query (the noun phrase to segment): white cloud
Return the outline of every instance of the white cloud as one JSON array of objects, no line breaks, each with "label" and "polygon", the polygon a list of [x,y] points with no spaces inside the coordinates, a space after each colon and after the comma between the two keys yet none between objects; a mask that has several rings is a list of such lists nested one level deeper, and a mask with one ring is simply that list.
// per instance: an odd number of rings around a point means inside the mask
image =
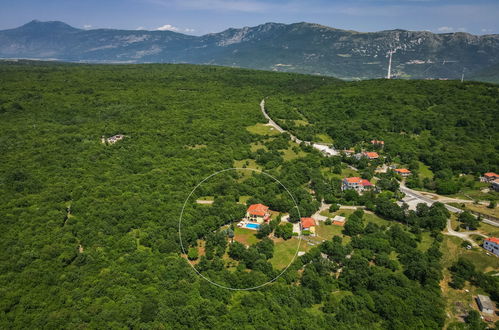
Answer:
[{"label": "white cloud", "polygon": [[187,33],[190,33],[195,32],[195,29],[187,28],[186,28],[183,30]]},{"label": "white cloud", "polygon": [[146,30],[145,27],[141,26],[140,26],[135,29],[137,30]]},{"label": "white cloud", "polygon": [[179,31],[179,28],[178,28],[174,26],[169,24],[166,24],[157,28],[156,29],[156,30],[163,31],[175,31],[175,32]]},{"label": "white cloud", "polygon": [[83,25],[84,30],[85,29],[89,29],[92,28],[92,25],[88,24],[87,24]]},{"label": "white cloud", "polygon": [[455,29],[452,27],[446,26],[442,26],[437,29],[437,31],[445,33],[453,32]]}]

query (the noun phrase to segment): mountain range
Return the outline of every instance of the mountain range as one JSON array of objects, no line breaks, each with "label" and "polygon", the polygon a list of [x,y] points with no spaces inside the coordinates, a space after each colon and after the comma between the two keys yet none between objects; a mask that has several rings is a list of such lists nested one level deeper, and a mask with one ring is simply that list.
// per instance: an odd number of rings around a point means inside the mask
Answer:
[{"label": "mountain range", "polygon": [[116,63],[182,63],[207,64],[333,76],[349,80],[380,78],[387,76],[388,54],[392,50],[392,76],[400,78],[433,79],[460,79],[464,72],[466,79],[476,76],[483,80],[496,81],[498,76],[482,74],[490,68],[496,68],[499,61],[499,34],[479,36],[461,32],[437,34],[426,31],[391,30],[376,32],[360,32],[337,29],[310,23],[296,23],[292,24],[266,23],[255,27],[233,28],[217,33],[195,36],[169,31],[97,29],[89,30],[78,29],[59,21],[42,22],[34,20],[18,28],[0,31],[0,58],[22,58],[79,62]]}]

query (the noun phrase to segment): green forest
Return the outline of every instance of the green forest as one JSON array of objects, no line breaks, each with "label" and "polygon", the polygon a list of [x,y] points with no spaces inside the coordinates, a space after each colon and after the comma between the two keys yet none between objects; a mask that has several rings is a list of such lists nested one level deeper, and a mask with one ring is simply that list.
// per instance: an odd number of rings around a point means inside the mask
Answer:
[{"label": "green forest", "polygon": [[[499,279],[464,259],[446,266],[447,238],[441,233],[452,216],[441,202],[411,210],[396,203],[401,194],[395,173],[379,174],[375,190],[363,194],[341,189],[341,179],[352,164],[359,168],[357,175],[372,178],[376,162],[355,162],[343,156],[327,157],[309,146],[291,142],[288,135],[269,130],[258,103],[266,98],[269,113],[295,135],[309,141],[327,135],[338,148],[359,148],[371,138],[386,140],[385,154],[402,163],[428,166],[436,177],[431,183],[415,182],[420,185],[459,181],[459,173],[473,174],[499,170],[498,146],[499,86],[490,84],[437,81],[386,81],[346,82],[324,77],[205,66],[158,64],[130,65],[85,65],[22,61],[0,63],[0,328],[219,329],[443,329],[483,329],[487,326],[472,311],[461,323],[447,317],[448,303],[441,290],[442,281],[457,289],[470,284],[499,301]],[[343,228],[325,224],[319,227],[330,236],[305,250],[275,282],[283,267],[274,261],[283,247],[274,243],[273,236],[283,245],[296,239],[279,217],[261,228],[249,246],[230,240],[235,221],[241,218],[250,203],[266,203],[273,211],[289,213],[291,224],[318,211],[322,201],[333,205],[328,212],[343,212],[333,206],[339,204],[353,207]],[[283,185],[264,175],[241,170],[227,172],[197,189],[188,201],[181,224],[183,251],[179,238],[179,218],[184,202],[197,183],[215,172],[234,167],[260,169],[277,178]],[[272,282],[255,290],[229,290],[213,285],[196,274],[188,262],[195,260],[197,272],[226,287],[244,288]],[[105,142],[107,138],[119,134],[125,137],[116,143]],[[197,245],[203,240],[205,253],[198,256]],[[212,199],[211,205],[196,204],[197,200]],[[284,186],[297,202],[299,213]]]}]

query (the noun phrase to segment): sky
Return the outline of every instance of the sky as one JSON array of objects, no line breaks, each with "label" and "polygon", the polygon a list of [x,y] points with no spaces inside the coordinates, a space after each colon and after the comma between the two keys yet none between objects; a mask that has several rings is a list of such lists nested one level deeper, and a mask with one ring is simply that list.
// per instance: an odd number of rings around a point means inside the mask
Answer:
[{"label": "sky", "polygon": [[195,35],[219,32],[231,27],[254,26],[268,22],[288,23],[303,22],[316,23],[336,28],[367,32],[393,29],[426,30],[438,33],[456,32],[461,31],[476,34],[484,34],[499,33],[499,0],[351,0],[347,1],[327,0],[0,0],[0,30],[18,27],[32,20],[50,21],[59,20],[81,29],[109,28],[135,30],[170,30]]}]

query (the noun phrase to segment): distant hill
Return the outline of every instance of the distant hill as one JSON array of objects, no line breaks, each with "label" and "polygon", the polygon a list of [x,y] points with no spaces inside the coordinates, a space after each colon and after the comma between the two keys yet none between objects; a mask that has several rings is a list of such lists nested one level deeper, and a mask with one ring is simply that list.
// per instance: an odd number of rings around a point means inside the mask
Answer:
[{"label": "distant hill", "polygon": [[477,72],[469,78],[471,80],[481,81],[495,83],[499,83],[499,64],[496,64],[491,66]]},{"label": "distant hill", "polygon": [[62,22],[47,22],[33,21],[18,28],[0,31],[0,57],[9,58],[57,59],[65,61],[143,63],[180,63],[209,64],[334,76],[344,79],[367,79],[385,77],[388,64],[387,53],[391,50],[397,50],[393,57],[393,75],[400,78],[439,79],[459,79],[463,71],[473,74],[499,62],[499,35],[477,36],[465,33],[436,34],[426,31],[394,30],[366,33],[336,29],[316,24],[304,23],[287,24],[268,23],[254,27],[245,27],[202,36],[192,36],[170,31],[139,31],[104,29],[84,30],[72,27]]}]

